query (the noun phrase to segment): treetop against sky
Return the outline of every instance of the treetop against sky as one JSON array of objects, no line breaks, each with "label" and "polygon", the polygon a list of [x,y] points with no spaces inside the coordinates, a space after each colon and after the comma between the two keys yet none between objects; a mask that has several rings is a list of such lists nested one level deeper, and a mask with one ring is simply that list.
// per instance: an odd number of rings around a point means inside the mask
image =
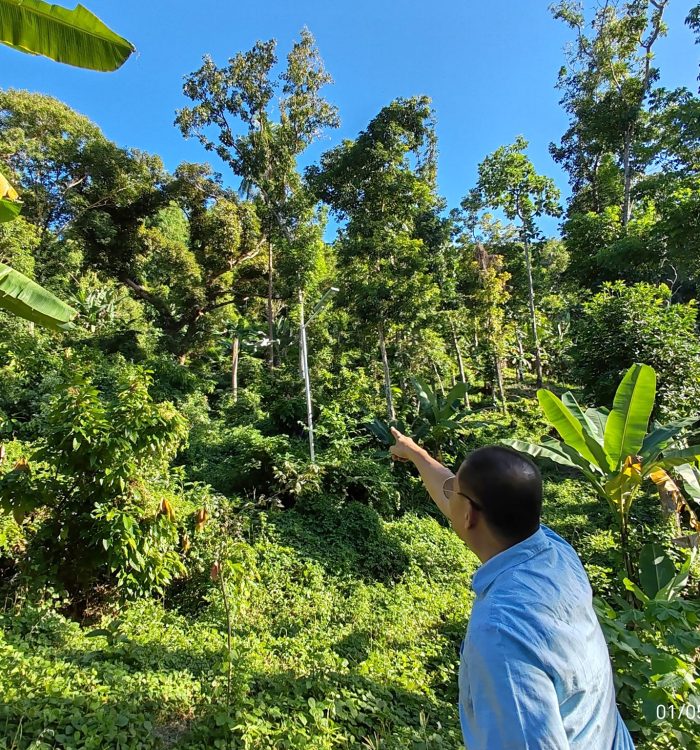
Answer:
[{"label": "treetop against sky", "polygon": [[[326,97],[340,108],[341,126],[313,145],[303,156],[305,164],[317,160],[321,153],[345,138],[352,138],[394,97],[427,94],[434,102],[439,142],[438,187],[450,206],[455,206],[476,180],[476,167],[485,155],[522,134],[530,141],[529,153],[538,171],[552,175],[565,197],[568,193],[565,174],[549,155],[548,144],[558,139],[567,127],[555,82],[571,32],[551,17],[546,0],[494,0],[486,4],[453,0],[395,2],[370,0],[327,2],[308,0],[237,4],[212,0],[200,0],[196,6],[177,0],[166,5],[127,0],[115,5],[107,0],[92,0],[90,10],[136,45],[137,53],[119,72],[108,76],[56,64],[46,59],[18,55],[8,48],[0,47],[0,87],[24,88],[56,96],[95,121],[117,143],[159,154],[172,171],[180,161],[212,161],[228,181],[235,182],[228,169],[194,140],[185,141],[173,123],[175,111],[183,106],[182,77],[199,67],[206,52],[219,64],[238,51],[249,49],[257,39],[277,38],[279,57],[283,59],[304,25],[314,34],[324,62],[335,82],[326,89]],[[690,0],[671,0],[666,16],[670,34],[656,46],[662,86],[697,88],[697,52],[691,32],[683,22],[691,6]],[[542,224],[547,231],[555,232],[555,219]]]}]

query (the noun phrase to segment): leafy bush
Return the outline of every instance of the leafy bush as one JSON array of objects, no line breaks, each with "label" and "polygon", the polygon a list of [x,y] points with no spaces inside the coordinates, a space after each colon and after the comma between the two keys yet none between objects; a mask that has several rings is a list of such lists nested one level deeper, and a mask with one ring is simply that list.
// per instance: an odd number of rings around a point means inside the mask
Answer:
[{"label": "leafy bush", "polygon": [[671,292],[667,287],[642,284],[627,286],[622,282],[606,283],[601,291],[584,304],[580,315],[574,316],[572,353],[575,379],[582,384],[588,395],[601,404],[610,405],[618,383],[625,371],[635,362],[650,364],[658,375],[658,414],[664,418],[684,416],[695,408],[700,398],[700,343],[696,332],[697,309],[694,301],[684,304],[671,304]]},{"label": "leafy bush", "polygon": [[27,562],[39,577],[47,575],[61,581],[70,591],[85,593],[97,579],[108,580],[110,571],[127,594],[163,590],[164,585],[183,570],[176,548],[179,536],[173,524],[175,499],[169,481],[168,464],[185,435],[184,420],[169,403],[155,404],[149,394],[150,374],[138,367],[125,368],[110,395],[98,390],[80,368],[59,381],[41,421],[41,436],[28,460],[23,458],[0,478],[0,502],[6,511],[12,512],[18,524],[31,513],[40,521],[29,543]]},{"label": "leafy bush", "polygon": [[700,710],[700,667],[696,658],[700,644],[700,603],[681,598],[681,594],[688,580],[689,560],[678,570],[660,546],[647,545],[640,554],[640,572],[641,588],[626,579],[626,584],[638,600],[634,605],[617,596],[614,606],[597,599],[596,609],[607,639],[613,662],[618,703],[629,728],[642,741],[636,747],[658,750],[695,746]]}]

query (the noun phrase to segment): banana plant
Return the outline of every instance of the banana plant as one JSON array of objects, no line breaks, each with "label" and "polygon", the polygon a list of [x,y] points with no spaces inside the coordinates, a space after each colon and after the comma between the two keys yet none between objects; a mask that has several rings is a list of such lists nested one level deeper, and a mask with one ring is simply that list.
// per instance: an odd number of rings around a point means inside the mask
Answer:
[{"label": "banana plant", "polygon": [[616,392],[612,411],[602,408],[582,408],[569,391],[560,398],[546,389],[538,390],[537,397],[546,420],[559,433],[560,439],[548,438],[536,444],[518,440],[505,440],[506,444],[537,459],[546,459],[579,471],[611,509],[619,526],[622,550],[628,575],[632,579],[632,568],[628,545],[630,510],[645,480],[651,481],[656,487],[664,508],[677,513],[680,505],[687,510],[694,530],[700,533],[700,523],[694,510],[684,497],[668,472],[673,469],[688,477],[695,476],[693,466],[700,458],[700,445],[681,447],[682,432],[700,419],[698,415],[664,425],[653,424],[651,432],[647,432],[656,394],[656,373],[649,365],[635,363],[626,373]]},{"label": "banana plant", "polygon": [[[460,409],[469,385],[459,381],[445,396],[439,395],[422,379],[416,377],[411,379],[418,401],[418,415],[408,430],[402,425],[396,427],[403,432],[408,431],[414,440],[423,441],[435,449],[439,458],[445,444],[449,437],[463,429],[462,423],[467,414],[471,413],[470,409]],[[375,418],[367,427],[380,441],[387,445],[393,444],[394,440],[386,423]]]}]

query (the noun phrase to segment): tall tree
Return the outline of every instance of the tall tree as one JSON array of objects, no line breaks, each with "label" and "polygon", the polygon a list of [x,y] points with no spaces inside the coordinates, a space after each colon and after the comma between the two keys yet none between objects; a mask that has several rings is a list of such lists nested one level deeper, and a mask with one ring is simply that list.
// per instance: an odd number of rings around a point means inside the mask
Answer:
[{"label": "tall tree", "polygon": [[[257,201],[268,252],[268,324],[270,341],[274,339],[274,312],[273,308],[275,252],[282,242],[294,243],[295,228],[300,217],[292,210],[295,203],[292,199],[300,186],[296,168],[296,159],[326,128],[338,126],[337,110],[321,96],[321,89],[332,80],[325,70],[311,33],[305,28],[288,56],[286,67],[276,78],[272,72],[277,62],[276,41],[257,42],[249,52],[238,53],[220,68],[206,55],[202,67],[187,77],[182,91],[197,104],[182,109],[177,113],[176,122],[185,137],[195,136],[209,150],[218,154],[241,179],[241,188]],[[271,343],[269,351],[270,368],[275,367],[274,348]]]},{"label": "tall tree", "polygon": [[529,143],[520,136],[512,145],[501,147],[485,158],[478,168],[478,184],[462,202],[462,207],[467,213],[476,214],[486,208],[501,209],[508,220],[517,222],[518,231],[524,254],[527,277],[529,312],[538,387],[542,386],[542,362],[537,322],[535,293],[533,280],[531,247],[533,242],[539,235],[536,220],[543,216],[559,216],[561,212],[559,201],[559,192],[551,178],[538,174],[525,152]]},{"label": "tall tree", "polygon": [[417,328],[426,323],[426,310],[435,308],[439,291],[430,270],[430,247],[422,235],[423,221],[440,206],[435,191],[435,137],[432,111],[427,96],[408,99],[399,99],[384,107],[354,141],[347,141],[322,155],[320,165],[307,169],[307,181],[316,193],[344,223],[337,242],[340,296],[339,304],[346,303],[354,312],[362,326],[369,326],[377,335],[384,376],[384,388],[389,421],[395,419],[389,350],[391,330],[399,326]]},{"label": "tall tree", "polygon": [[[653,66],[654,46],[667,31],[663,18],[669,0],[629,0],[623,3],[606,2],[597,6],[590,20],[586,18],[583,3],[576,0],[563,0],[551,6],[554,17],[564,22],[575,32],[576,38],[569,54],[568,64],[560,69],[558,86],[563,92],[562,104],[570,117],[570,125],[559,146],[551,145],[552,155],[569,173],[574,193],[573,205],[580,209],[600,212],[614,199],[619,199],[622,227],[626,227],[632,215],[632,189],[635,181],[645,170],[645,154],[642,147],[645,137],[646,105],[653,83],[658,79],[658,70]],[[614,165],[621,176],[621,196],[614,188],[615,181],[609,182]]]}]

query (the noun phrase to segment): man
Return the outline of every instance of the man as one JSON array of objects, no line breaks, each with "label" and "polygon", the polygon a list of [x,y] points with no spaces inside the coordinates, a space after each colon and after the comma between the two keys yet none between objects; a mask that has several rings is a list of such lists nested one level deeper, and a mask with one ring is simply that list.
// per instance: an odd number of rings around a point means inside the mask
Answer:
[{"label": "man", "polygon": [[392,428],[396,444],[389,449],[393,458],[414,463],[431,497],[450,522],[455,532],[482,562],[471,583],[476,596],[461,653],[459,677],[460,717],[467,750],[634,750],[634,745],[616,707],[612,670],[604,637],[592,606],[592,591],[583,567],[572,547],[540,522],[542,499],[542,479],[534,462],[510,448],[495,446],[482,447],[468,455],[455,475],[407,437]]}]

